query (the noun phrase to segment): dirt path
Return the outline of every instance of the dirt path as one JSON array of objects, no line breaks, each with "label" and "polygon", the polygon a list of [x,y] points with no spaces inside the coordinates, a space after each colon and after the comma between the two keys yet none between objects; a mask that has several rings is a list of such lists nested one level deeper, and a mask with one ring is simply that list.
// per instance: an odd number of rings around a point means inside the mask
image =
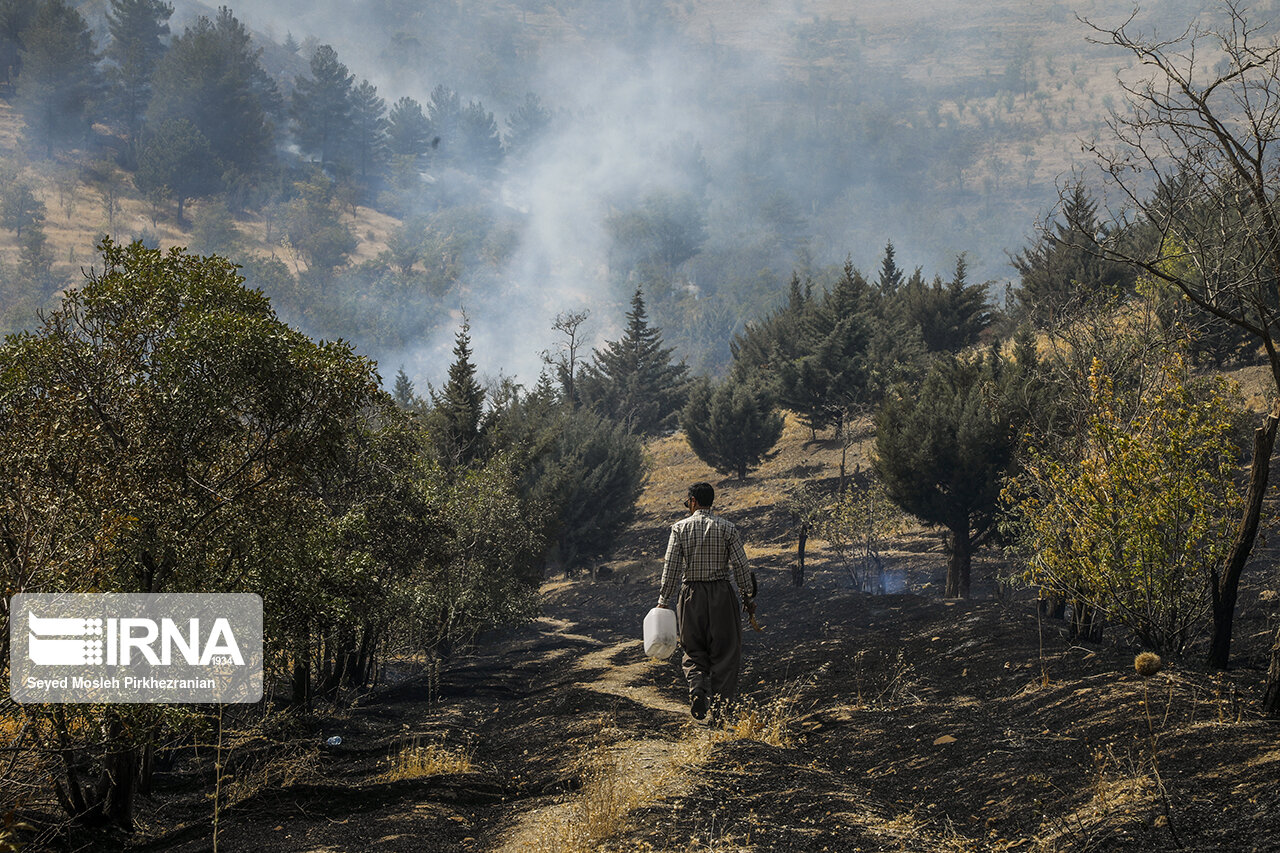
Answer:
[{"label": "dirt path", "polygon": [[[580,790],[560,801],[526,810],[493,849],[499,853],[527,853],[541,851],[561,853],[593,849],[603,840],[616,832],[636,809],[665,795],[681,793],[682,770],[706,751],[698,736],[674,740],[664,737],[634,737],[606,721],[589,753],[580,758],[585,782]],[[574,687],[621,698],[677,720],[688,714],[686,706],[663,694],[651,683],[655,672],[668,665],[648,658],[623,662],[641,653],[641,640],[628,640],[599,647],[578,659],[573,671],[590,674],[588,678],[575,683]],[[543,619],[557,636],[594,640],[568,632],[571,622]]]},{"label": "dirt path", "polygon": [[581,683],[581,686],[607,694],[623,697],[659,711],[666,711],[681,717],[689,713],[687,706],[661,694],[652,684],[638,683],[647,676],[652,676],[655,671],[666,667],[665,663],[647,658],[630,664],[614,664],[615,660],[638,652],[643,648],[641,639],[616,644],[592,653],[584,658],[579,665],[582,669],[592,669],[603,668],[603,673],[593,680]]}]

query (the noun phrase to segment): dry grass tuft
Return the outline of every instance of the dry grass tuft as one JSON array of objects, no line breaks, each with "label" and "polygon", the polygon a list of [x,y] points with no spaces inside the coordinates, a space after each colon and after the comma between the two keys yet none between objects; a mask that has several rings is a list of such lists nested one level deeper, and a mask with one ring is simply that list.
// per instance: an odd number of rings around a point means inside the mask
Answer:
[{"label": "dry grass tuft", "polygon": [[[1128,827],[1150,824],[1158,803],[1159,781],[1144,770],[1132,756],[1122,760],[1108,747],[1094,752],[1094,773],[1085,790],[1090,796],[1077,807],[1062,814],[1046,812],[1042,815],[1040,830],[1034,834],[1032,850],[1051,851],[1066,849],[1092,849],[1106,839],[1115,838]],[[1157,816],[1155,824],[1160,825],[1161,816]]]},{"label": "dry grass tuft", "polygon": [[793,733],[797,724],[796,695],[786,694],[762,704],[750,699],[739,702],[726,718],[723,728],[712,732],[712,740],[719,741],[751,740],[777,747],[789,748],[795,743]]},{"label": "dry grass tuft", "polygon": [[632,745],[611,746],[602,738],[598,738],[584,759],[582,768],[583,786],[568,807],[546,816],[539,826],[536,839],[524,839],[521,849],[534,853],[587,853],[598,850],[605,841],[619,835],[627,828],[630,814],[653,798],[662,785],[677,773],[682,762],[671,756],[650,761],[647,767],[636,761]]},{"label": "dry grass tuft", "polygon": [[[234,770],[224,774],[221,783],[221,792],[218,798],[222,807],[244,800],[268,788],[278,788],[300,783],[315,782],[321,780],[315,755],[318,751],[314,746],[295,743],[277,755],[267,756],[241,763],[237,762]],[[235,743],[239,738],[237,733],[227,732],[227,738],[232,745],[223,750],[222,762],[229,765],[228,757],[234,752]],[[212,800],[214,795],[211,791],[207,796]]]},{"label": "dry grass tuft", "polygon": [[381,776],[384,781],[419,778],[440,774],[473,772],[474,768],[470,752],[464,749],[450,749],[437,742],[426,743],[420,738],[416,737],[391,758],[391,768]]},{"label": "dry grass tuft", "polygon": [[880,849],[903,851],[929,850],[933,853],[972,853],[980,849],[1002,850],[1008,849],[997,842],[989,847],[984,845],[980,846],[959,834],[949,822],[939,831],[935,820],[914,810],[886,819],[870,818],[867,827],[884,841]]},{"label": "dry grass tuft", "polygon": [[1146,678],[1150,677],[1160,672],[1163,667],[1163,662],[1160,656],[1151,652],[1143,652],[1135,657],[1134,662],[1134,666],[1136,671],[1141,677]]}]

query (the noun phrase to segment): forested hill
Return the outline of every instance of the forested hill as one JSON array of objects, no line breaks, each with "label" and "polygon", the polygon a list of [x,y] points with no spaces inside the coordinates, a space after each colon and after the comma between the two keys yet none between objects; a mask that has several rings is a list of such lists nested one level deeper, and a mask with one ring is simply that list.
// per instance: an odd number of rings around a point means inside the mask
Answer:
[{"label": "forested hill", "polygon": [[[971,279],[1001,284],[1013,276],[1006,252],[1018,252],[1058,195],[1057,183],[1113,102],[1120,57],[1090,43],[1073,13],[1111,15],[1104,3],[1073,10],[1059,4],[860,4],[684,3],[304,3],[287,0],[219,11],[199,4],[146,2],[89,2],[35,23],[38,0],[9,0],[1,50],[8,73],[0,110],[0,161],[9,211],[0,244],[4,329],[21,328],[92,260],[98,235],[228,254],[289,319],[316,336],[350,338],[392,370],[402,363],[418,383],[439,381],[461,310],[469,314],[483,371],[535,378],[558,312],[591,310],[588,341],[597,345],[617,330],[634,285],[643,285],[655,319],[695,370],[724,370],[730,334],[780,301],[792,271],[830,282],[845,258],[870,269],[892,241],[902,267],[946,276],[965,252]],[[1164,1],[1143,14],[1185,21],[1187,4]]]}]

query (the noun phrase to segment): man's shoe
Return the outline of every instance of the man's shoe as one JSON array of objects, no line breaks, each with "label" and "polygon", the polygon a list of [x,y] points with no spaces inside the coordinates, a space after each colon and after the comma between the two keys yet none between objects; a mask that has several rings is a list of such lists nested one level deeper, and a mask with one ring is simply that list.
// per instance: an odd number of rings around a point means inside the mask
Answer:
[{"label": "man's shoe", "polygon": [[709,704],[708,697],[700,695],[693,698],[691,702],[691,714],[695,719],[700,721],[705,719],[707,715]]}]

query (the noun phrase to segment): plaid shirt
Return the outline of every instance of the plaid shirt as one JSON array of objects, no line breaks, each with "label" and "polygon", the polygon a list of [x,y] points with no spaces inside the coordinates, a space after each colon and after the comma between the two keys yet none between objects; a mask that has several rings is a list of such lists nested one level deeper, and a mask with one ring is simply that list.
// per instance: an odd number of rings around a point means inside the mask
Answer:
[{"label": "plaid shirt", "polygon": [[739,532],[733,524],[704,510],[700,509],[673,525],[665,557],[658,606],[666,606],[672,602],[682,581],[697,582],[728,580],[730,565],[740,593],[746,593],[749,581],[747,560]]}]

